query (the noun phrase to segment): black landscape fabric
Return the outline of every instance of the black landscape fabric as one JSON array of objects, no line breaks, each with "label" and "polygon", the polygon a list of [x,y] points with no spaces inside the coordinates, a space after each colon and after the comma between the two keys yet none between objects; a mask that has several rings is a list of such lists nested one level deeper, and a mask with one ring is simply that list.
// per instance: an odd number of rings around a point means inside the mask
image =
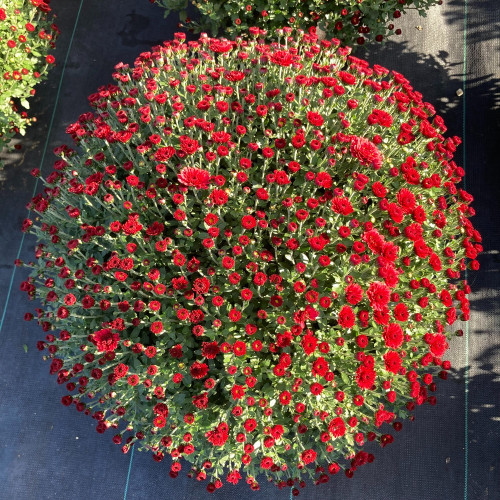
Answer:
[{"label": "black landscape fabric", "polygon": [[[497,0],[444,0],[443,5],[432,8],[425,19],[412,12],[400,21],[404,33],[381,47],[365,48],[355,54],[404,74],[445,119],[449,135],[460,135],[464,141],[455,158],[466,169],[466,188],[475,198],[473,224],[482,234],[485,251],[479,258],[481,270],[471,273],[471,317],[465,337],[453,339],[449,355],[454,368],[448,381],[438,383],[437,405],[417,408],[415,422],[405,422],[394,443],[385,449],[373,447],[375,462],[360,469],[351,480],[340,474],[321,486],[308,485],[299,496],[307,500],[464,500],[500,499],[500,195],[500,164],[497,153],[500,139],[500,9]],[[97,435],[94,421],[59,403],[64,389],[56,384],[35,345],[44,334],[36,324],[23,322],[24,313],[33,307],[18,289],[27,272],[12,265],[18,254],[23,261],[31,259],[35,240],[20,233],[21,221],[27,216],[26,203],[31,199],[35,181],[28,173],[39,166],[46,173],[54,162],[53,148],[69,141],[64,129],[89,109],[86,97],[108,82],[116,62],[132,63],[138,54],[173,36],[178,20],[174,14],[164,21],[162,10],[145,0],[51,0],[62,32],[56,48],[57,66],[39,88],[32,108],[38,119],[23,141],[23,149],[8,157],[6,168],[0,172],[0,365],[0,499],[142,500],[207,498],[206,485],[187,478],[184,469],[176,480],[169,477],[169,459],[156,464],[148,453],[122,454],[109,435]],[[252,492],[242,480],[238,486],[226,485],[211,498],[289,499],[290,489],[279,490],[263,481],[259,492]]]}]

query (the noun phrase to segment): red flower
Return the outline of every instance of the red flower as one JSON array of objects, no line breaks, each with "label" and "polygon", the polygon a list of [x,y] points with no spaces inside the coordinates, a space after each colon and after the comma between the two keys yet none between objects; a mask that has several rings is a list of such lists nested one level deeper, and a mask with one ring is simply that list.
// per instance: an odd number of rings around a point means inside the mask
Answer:
[{"label": "red flower", "polygon": [[325,387],[321,384],[317,382],[314,383],[310,385],[310,392],[314,395],[320,395],[322,392],[324,388]]},{"label": "red flower", "polygon": [[394,311],[394,315],[395,319],[402,322],[407,321],[409,317],[409,313],[405,304],[404,303],[400,303],[395,306]]},{"label": "red flower", "polygon": [[449,346],[447,342],[446,335],[438,333],[433,336],[431,341],[429,344],[431,352],[434,356],[439,357],[443,355]]},{"label": "red flower", "polygon": [[323,188],[328,189],[332,187],[333,183],[332,177],[326,172],[318,172],[316,176],[315,181],[316,185]]},{"label": "red flower", "polygon": [[345,423],[342,418],[338,417],[336,417],[330,421],[328,427],[328,431],[336,438],[341,437],[345,434],[346,430]]},{"label": "red flower", "polygon": [[394,419],[395,415],[394,413],[390,412],[387,411],[383,409],[379,409],[375,414],[375,425],[376,427],[380,427],[384,422],[390,422]]},{"label": "red flower", "polygon": [[177,358],[177,359],[182,358],[182,346],[181,344],[177,344],[169,349],[169,352],[172,357]]},{"label": "red flower", "polygon": [[202,355],[208,359],[214,359],[216,356],[220,351],[218,344],[214,341],[215,342],[203,342],[202,345]]},{"label": "red flower", "polygon": [[376,373],[373,369],[368,367],[362,364],[356,371],[356,381],[358,385],[362,389],[371,389],[375,381],[376,377]]},{"label": "red flower", "polygon": [[282,66],[287,67],[291,65],[294,59],[294,57],[287,51],[280,50],[275,52],[270,55],[270,60],[275,64]]},{"label": "red flower", "polygon": [[292,141],[291,141],[294,148],[299,149],[303,147],[305,145],[306,141],[304,136],[300,135],[295,135],[292,139]]},{"label": "red flower", "polygon": [[244,397],[245,393],[245,387],[240,385],[234,385],[231,390],[231,393],[234,401],[235,400],[241,399]]},{"label": "red flower", "polygon": [[190,368],[190,372],[193,378],[198,379],[204,378],[207,375],[208,371],[208,365],[197,361],[193,363]]},{"label": "red flower", "polygon": [[283,299],[281,296],[277,295],[273,295],[270,300],[270,304],[275,307],[281,307],[281,306],[283,303]]},{"label": "red flower", "polygon": [[338,320],[339,325],[343,327],[344,328],[351,328],[354,326],[355,322],[355,315],[353,311],[348,305],[342,307],[339,313]]},{"label": "red flower", "polygon": [[235,263],[234,259],[230,257],[226,256],[222,258],[222,265],[224,268],[225,269],[231,269],[234,267]]},{"label": "red flower", "polygon": [[238,357],[244,356],[246,353],[246,343],[242,341],[236,341],[233,345],[233,350],[234,354]]},{"label": "red flower", "polygon": [[315,336],[310,334],[306,334],[302,339],[301,344],[303,348],[306,355],[310,355],[315,351],[317,344],[317,340]]},{"label": "red flower", "polygon": [[345,216],[351,214],[354,210],[348,198],[339,196],[334,198],[331,205],[333,212],[341,214]]},{"label": "red flower", "polygon": [[163,330],[163,325],[161,321],[155,321],[157,322],[153,322],[150,328],[150,329],[153,333],[157,335],[161,333]]},{"label": "red flower", "polygon": [[274,152],[272,148],[266,147],[264,149],[263,147],[262,153],[265,158],[271,158],[274,156]]},{"label": "red flower", "polygon": [[315,461],[317,456],[317,454],[314,450],[310,449],[306,449],[308,450],[304,450],[301,454],[301,459],[306,465]]},{"label": "red flower", "polygon": [[230,310],[228,316],[231,322],[238,322],[241,318],[241,311],[234,309]]},{"label": "red flower", "polygon": [[358,159],[362,165],[371,166],[376,170],[381,168],[383,160],[383,156],[374,143],[363,137],[354,136],[351,141],[350,151],[352,156]]},{"label": "red flower", "polygon": [[396,351],[389,351],[388,353],[384,354],[383,358],[385,363],[385,369],[393,373],[398,373],[398,372],[402,365],[402,360],[399,355]]},{"label": "red flower", "polygon": [[323,376],[328,372],[329,368],[328,362],[322,357],[319,357],[313,364],[313,366],[311,372],[314,375]]},{"label": "red flower", "polygon": [[255,419],[251,418],[249,419],[247,419],[243,425],[246,431],[249,432],[253,432],[253,430],[255,430],[257,426],[257,422]]},{"label": "red flower", "polygon": [[186,186],[193,187],[197,189],[207,189],[210,176],[208,172],[204,170],[193,167],[184,167],[178,175],[178,181],[182,184]]},{"label": "red flower", "polygon": [[227,474],[226,481],[235,485],[238,483],[242,476],[241,476],[237,470],[235,470]]},{"label": "red flower", "polygon": [[192,398],[193,404],[199,409],[203,409],[207,408],[208,404],[208,400],[207,393],[205,393],[198,395],[194,395]]},{"label": "red flower", "polygon": [[100,352],[113,352],[118,345],[119,339],[119,334],[114,332],[110,329],[103,329],[98,331],[93,334],[93,340],[97,347]]},{"label": "red flower", "polygon": [[377,109],[373,109],[372,113],[368,116],[368,123],[371,125],[375,124],[379,124],[384,127],[389,127],[393,124],[393,119],[391,115],[385,111]]},{"label": "red flower", "polygon": [[200,145],[197,140],[191,138],[187,136],[184,135],[179,138],[180,142],[180,146],[182,151],[187,154],[190,155],[194,154],[198,149]]},{"label": "red flower", "polygon": [[214,189],[210,195],[210,199],[212,200],[215,205],[221,206],[226,204],[228,200],[228,195],[225,191],[217,189]]},{"label": "red flower", "polygon": [[383,310],[389,302],[391,293],[390,288],[382,282],[375,281],[375,282],[370,283],[369,287],[367,291],[367,295],[370,302],[370,306],[377,311]]},{"label": "red flower", "polygon": [[288,391],[284,391],[280,394],[279,398],[280,402],[282,405],[289,405],[292,399],[291,393]]},{"label": "red flower", "polygon": [[402,329],[397,323],[391,323],[385,327],[384,326],[383,332],[383,336],[386,346],[397,349],[401,346],[403,342],[404,336]]},{"label": "red flower", "polygon": [[319,127],[324,124],[324,119],[319,113],[313,112],[308,112],[306,116],[307,116],[307,119],[311,125]]},{"label": "red flower", "polygon": [[160,148],[155,152],[154,156],[155,160],[161,162],[165,162],[169,160],[175,153],[175,148],[168,146],[169,147],[164,147]]},{"label": "red flower", "polygon": [[244,229],[253,229],[257,224],[257,222],[255,218],[249,215],[247,215],[242,217],[241,222]]},{"label": "red flower", "polygon": [[345,289],[345,293],[347,302],[352,305],[356,305],[357,304],[362,300],[363,296],[363,290],[361,286],[357,284],[354,284],[356,283],[348,285]]}]

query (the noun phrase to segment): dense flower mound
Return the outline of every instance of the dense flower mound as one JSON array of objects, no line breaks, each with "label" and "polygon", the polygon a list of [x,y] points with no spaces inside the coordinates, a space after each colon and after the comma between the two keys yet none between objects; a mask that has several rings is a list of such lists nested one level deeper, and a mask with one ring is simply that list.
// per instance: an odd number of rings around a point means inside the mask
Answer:
[{"label": "dense flower mound", "polygon": [[54,42],[60,30],[53,22],[53,17],[49,6],[50,0],[9,0],[0,10],[0,43],[2,58],[0,65],[0,152],[16,133],[24,134],[26,127],[31,121],[26,110],[30,108],[28,98],[35,94],[34,86],[46,76],[48,69],[54,65],[56,59],[48,53],[54,46]]},{"label": "dense flower mound", "polygon": [[196,20],[187,17],[188,0],[148,0],[165,8],[165,16],[173,12],[178,12],[181,21],[180,25],[193,31],[209,31],[215,36],[220,33],[233,34],[245,33],[250,26],[257,26],[271,32],[286,25],[294,28],[309,29],[321,28],[326,34],[327,38],[334,36],[346,44],[363,44],[367,41],[383,42],[388,36],[401,34],[401,28],[396,27],[394,23],[408,10],[417,10],[422,17],[433,6],[442,4],[443,0],[339,0],[332,1],[318,0],[302,0],[298,2],[278,0],[255,0],[251,2],[247,0],[190,0],[196,10]]},{"label": "dense flower mound", "polygon": [[451,335],[446,327],[469,317],[469,286],[460,276],[468,266],[476,270],[481,238],[469,220],[472,196],[457,185],[465,173],[452,159],[459,138],[444,138],[445,123],[402,75],[353,57],[334,39],[318,44],[315,36],[278,32],[278,42],[267,42],[255,31],[250,41],[202,38],[185,44],[183,34],[140,55],[132,68],[118,63],[112,84],[89,96],[93,111],[84,114],[66,130],[78,145],[77,151],[61,145],[53,172],[44,179],[45,189],[29,203],[37,221],[25,220],[23,228],[39,237],[32,277],[21,288],[42,301],[36,317],[48,336],[38,344],[50,360],[50,370],[69,391],[61,402],[96,418],[98,433],[109,432],[126,453],[133,444],[151,450],[158,461],[170,453],[174,478],[181,468],[181,456],[194,465],[190,474],[209,481],[209,492],[222,485],[222,478],[235,484],[245,471],[251,488],[258,489],[257,475],[264,473],[280,486],[303,486],[305,475],[322,484],[342,466],[348,476],[374,457],[362,448],[370,440],[386,446],[417,404],[434,403],[435,377],[445,378],[451,363],[443,359]]}]

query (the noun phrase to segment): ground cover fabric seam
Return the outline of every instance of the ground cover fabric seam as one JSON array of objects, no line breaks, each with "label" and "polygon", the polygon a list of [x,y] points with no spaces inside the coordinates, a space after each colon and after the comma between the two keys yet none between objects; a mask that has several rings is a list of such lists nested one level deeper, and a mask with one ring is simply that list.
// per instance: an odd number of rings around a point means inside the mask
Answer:
[{"label": "ground cover fabric seam", "polygon": [[[466,321],[465,336],[465,367],[464,376],[465,380],[464,395],[464,425],[465,429],[464,434],[464,453],[465,457],[464,464],[464,500],[468,499],[468,413],[469,369],[469,325]],[[463,100],[463,107],[462,124],[463,130],[462,134],[463,138],[462,146],[463,162],[463,168],[466,173],[466,91],[467,37],[467,27],[468,7],[467,0],[464,0],[464,27],[463,50],[463,76],[462,80]],[[467,267],[465,270],[465,279],[467,282]],[[464,188],[466,191],[466,180],[464,176]]]},{"label": "ground cover fabric seam", "polygon": [[134,446],[132,446],[132,448],[130,460],[129,465],[126,482],[124,493],[124,500],[126,500],[129,485],[129,481],[132,467],[132,463],[134,451]]}]

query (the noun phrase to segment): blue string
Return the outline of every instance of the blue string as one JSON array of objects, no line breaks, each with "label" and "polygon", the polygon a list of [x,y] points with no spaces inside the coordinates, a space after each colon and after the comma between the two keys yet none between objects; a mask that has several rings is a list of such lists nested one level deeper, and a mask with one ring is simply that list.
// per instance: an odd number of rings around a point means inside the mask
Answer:
[{"label": "blue string", "polygon": [[[59,99],[66,67],[79,19],[82,6],[84,0],[81,1],[77,15],[68,47],[56,95],[55,103],[53,109],[48,131],[39,167],[40,172],[43,166],[55,117],[56,110]],[[15,265],[12,273],[7,296],[0,324],[0,333],[2,330],[6,314],[7,308],[12,290],[16,269]],[[23,233],[16,257],[16,260],[20,258],[21,253],[25,238],[25,233]],[[38,185],[38,179],[37,177],[33,190],[32,197],[35,195]],[[31,212],[32,211],[28,211],[28,218]]]},{"label": "blue string", "polygon": [[[468,416],[469,394],[469,325],[466,321],[465,336],[465,343],[466,347],[465,352],[465,387],[464,391],[465,421],[465,441],[464,452],[465,456],[464,477],[464,500],[468,499],[468,460],[469,456],[468,435]],[[464,1],[464,28],[463,51],[463,80],[462,84],[463,96],[463,128],[462,132],[463,142],[462,144],[463,158],[462,164],[465,172],[466,168],[466,83],[467,61],[467,27],[468,7],[467,0]],[[465,280],[467,281],[468,276],[466,267],[465,272]],[[464,189],[466,189],[466,176],[464,176]]]},{"label": "blue string", "polygon": [[134,446],[132,446],[132,450],[130,458],[129,466],[128,471],[125,488],[124,495],[124,500],[126,500],[128,489],[130,476],[132,465],[133,456],[134,452]]}]

